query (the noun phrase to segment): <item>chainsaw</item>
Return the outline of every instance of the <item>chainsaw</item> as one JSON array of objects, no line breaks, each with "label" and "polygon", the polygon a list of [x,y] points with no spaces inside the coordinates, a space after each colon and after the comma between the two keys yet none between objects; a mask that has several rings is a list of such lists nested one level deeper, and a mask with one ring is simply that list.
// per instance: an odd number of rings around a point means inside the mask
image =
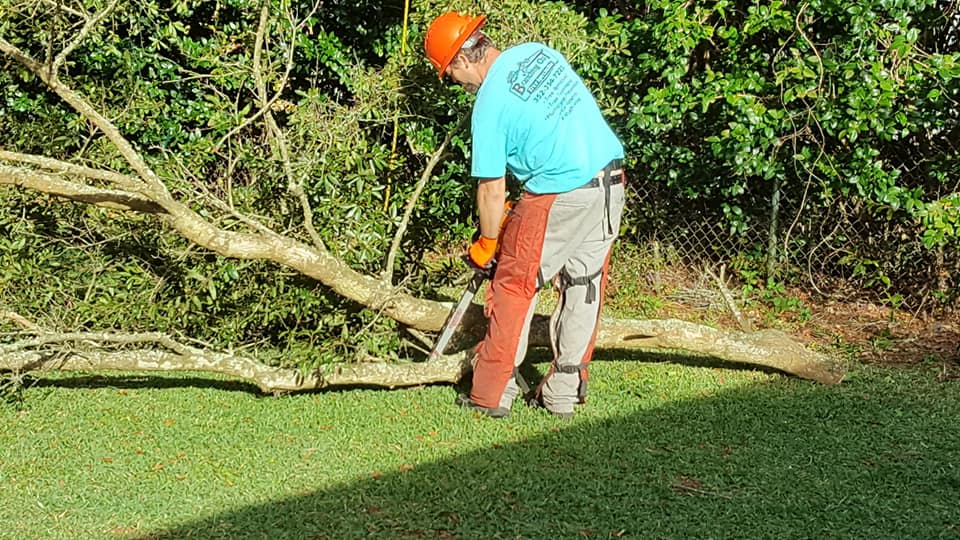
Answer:
[{"label": "chainsaw", "polygon": [[[441,356],[460,323],[477,292],[485,279],[492,279],[496,268],[496,261],[492,260],[487,267],[483,268],[474,267],[474,274],[457,304],[451,312],[429,356],[428,361],[436,360]],[[504,214],[500,224],[501,233],[508,217],[512,211],[513,202],[508,201],[504,207]],[[465,256],[467,264],[473,266],[469,260],[469,256]]]},{"label": "chainsaw", "polygon": [[475,295],[483,281],[488,277],[484,274],[477,271],[471,279],[459,301],[455,307],[451,312],[427,360],[432,361],[438,359],[443,353],[445,349],[464,316]]}]

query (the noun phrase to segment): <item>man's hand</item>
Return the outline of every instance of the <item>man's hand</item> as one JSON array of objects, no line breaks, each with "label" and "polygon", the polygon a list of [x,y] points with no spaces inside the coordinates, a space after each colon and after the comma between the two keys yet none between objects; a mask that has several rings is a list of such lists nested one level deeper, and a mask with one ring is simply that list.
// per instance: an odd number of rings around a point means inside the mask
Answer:
[{"label": "man's hand", "polygon": [[[502,187],[503,178],[497,180],[481,183],[481,188],[478,192],[478,199],[481,209],[481,217],[478,229],[464,259],[475,271],[482,274],[491,280],[495,271],[499,237],[503,232],[507,219],[512,210],[513,202],[505,201],[503,193],[497,193],[497,186]],[[496,237],[484,235],[485,230],[484,225],[489,212],[484,210],[483,202],[488,202],[492,199],[485,196],[492,187],[495,196],[493,200],[504,200],[501,213],[497,217]]]},{"label": "man's hand", "polygon": [[467,261],[475,270],[486,272],[492,270],[498,242],[496,238],[491,238],[479,236],[471,245],[468,251]]}]

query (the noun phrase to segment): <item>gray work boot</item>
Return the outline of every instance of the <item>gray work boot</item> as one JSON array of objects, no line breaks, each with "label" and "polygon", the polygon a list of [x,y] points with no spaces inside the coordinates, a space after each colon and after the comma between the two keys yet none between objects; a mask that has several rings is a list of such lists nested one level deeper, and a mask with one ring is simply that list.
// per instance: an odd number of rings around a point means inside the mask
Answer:
[{"label": "gray work boot", "polygon": [[528,404],[533,407],[545,410],[553,416],[563,419],[572,419],[575,413],[571,404],[568,411],[567,408],[553,408],[544,403],[543,396],[539,396],[541,397],[528,401]]},{"label": "gray work boot", "polygon": [[508,416],[510,412],[510,408],[501,407],[491,408],[478,405],[473,402],[468,395],[460,394],[457,398],[455,402],[460,407],[473,410],[481,413],[492,418],[503,418]]}]

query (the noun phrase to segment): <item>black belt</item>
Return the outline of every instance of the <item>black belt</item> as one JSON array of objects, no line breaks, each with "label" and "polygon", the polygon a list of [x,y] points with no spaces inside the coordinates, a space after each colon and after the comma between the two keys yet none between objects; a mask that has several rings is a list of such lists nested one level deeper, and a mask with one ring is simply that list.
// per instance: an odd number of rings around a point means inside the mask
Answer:
[{"label": "black belt", "polygon": [[[610,176],[609,185],[617,185],[623,183],[623,171],[621,169],[616,171],[612,171]],[[602,186],[602,175],[598,175],[579,188],[578,189],[596,188]]]},{"label": "black belt", "polygon": [[609,173],[608,185],[616,185],[623,182],[623,176],[624,172],[621,159],[614,159],[596,175],[583,185],[576,189],[596,188],[603,186],[603,180],[605,175]]}]

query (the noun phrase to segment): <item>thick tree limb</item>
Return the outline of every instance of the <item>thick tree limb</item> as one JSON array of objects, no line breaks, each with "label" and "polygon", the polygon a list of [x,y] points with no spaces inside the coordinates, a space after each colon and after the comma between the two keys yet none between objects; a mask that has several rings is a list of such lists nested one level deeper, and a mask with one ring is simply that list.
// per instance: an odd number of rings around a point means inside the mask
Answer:
[{"label": "thick tree limb", "polygon": [[[843,380],[843,370],[830,356],[809,349],[781,331],[769,330],[748,333],[732,330],[721,330],[702,325],[674,319],[641,320],[604,319],[601,323],[596,342],[596,349],[621,350],[658,350],[683,351],[745,366],[760,366],[826,384],[836,384]],[[470,347],[483,337],[486,326],[481,306],[473,305],[464,318],[461,334],[456,336],[450,350],[455,351]],[[549,347],[549,316],[536,314],[532,322],[529,341],[531,346]]]},{"label": "thick tree limb", "polygon": [[116,185],[124,190],[140,194],[138,189],[143,185],[138,179],[114,172],[77,165],[44,156],[39,156],[0,150],[0,160],[32,165],[52,171],[104,182]]},{"label": "thick tree limb", "polygon": [[[267,366],[251,358],[199,349],[176,342],[168,337],[156,334],[117,335],[101,333],[79,333],[57,334],[44,333],[0,347],[0,369],[18,372],[59,370],[66,371],[189,371],[219,373],[251,382],[267,393],[316,390],[333,387],[362,385],[392,388],[438,383],[455,383],[471,370],[471,347],[430,362],[376,362],[329,365],[307,374],[297,370]],[[729,362],[768,367],[826,384],[837,384],[843,379],[842,373],[831,369],[829,359],[796,343],[783,333],[772,331],[744,334],[717,330],[677,320],[655,321],[603,321],[596,346],[607,349],[658,349],[695,351],[699,354]],[[141,344],[154,341],[161,349],[108,350],[119,344]],[[532,341],[541,346],[546,319],[541,318],[536,325]],[[86,350],[74,350],[68,346],[74,341]]]},{"label": "thick tree limb", "polygon": [[123,191],[91,187],[87,185],[66,180],[60,177],[7,166],[0,164],[0,185],[12,185],[77,201],[102,207],[120,210],[130,210],[142,213],[162,213],[164,210],[154,202],[137,194]]},{"label": "thick tree limb", "polygon": [[22,351],[0,355],[0,369],[18,372],[41,371],[93,371],[172,372],[192,371],[223,374],[251,382],[265,393],[305,391],[347,386],[373,386],[391,388],[415,385],[458,381],[470,368],[465,353],[446,357],[431,363],[378,363],[340,364],[328,366],[306,375],[295,369],[285,369],[268,366],[249,358],[197,350],[184,354],[169,351],[140,349],[139,350],[74,352],[54,352]]},{"label": "thick tree limb", "polygon": [[[470,367],[466,352],[428,363],[401,363],[371,362],[329,365],[307,373],[297,369],[288,369],[269,366],[249,357],[201,349],[182,343],[162,333],[52,332],[32,325],[21,340],[0,345],[0,369],[22,373],[32,371],[156,371],[171,372],[192,371],[224,374],[251,382],[267,393],[314,390],[338,386],[363,385],[390,388],[432,383],[457,381]],[[17,322],[27,321],[18,315],[0,312],[0,316],[9,316]]]},{"label": "thick tree limb", "polygon": [[[843,380],[843,370],[828,356],[809,349],[782,332],[775,330],[766,330],[750,333],[728,330],[720,330],[684,321],[668,319],[664,320],[604,320],[601,325],[596,344],[597,348],[616,349],[662,349],[693,352],[733,363],[754,366],[761,366],[826,384],[836,384]],[[547,320],[540,320],[539,325],[541,333],[545,330]]]}]

